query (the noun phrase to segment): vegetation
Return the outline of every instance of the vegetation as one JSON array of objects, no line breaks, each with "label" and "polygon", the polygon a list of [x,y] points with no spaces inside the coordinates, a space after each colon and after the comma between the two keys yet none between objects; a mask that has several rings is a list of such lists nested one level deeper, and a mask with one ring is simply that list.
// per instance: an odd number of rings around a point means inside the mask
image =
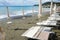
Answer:
[{"label": "vegetation", "polygon": [[[51,4],[51,2],[46,2],[41,5],[44,7],[49,8]],[[58,5],[56,6],[60,6],[60,2],[53,2],[53,5],[56,4]],[[40,6],[37,4],[33,5],[36,6]]]}]

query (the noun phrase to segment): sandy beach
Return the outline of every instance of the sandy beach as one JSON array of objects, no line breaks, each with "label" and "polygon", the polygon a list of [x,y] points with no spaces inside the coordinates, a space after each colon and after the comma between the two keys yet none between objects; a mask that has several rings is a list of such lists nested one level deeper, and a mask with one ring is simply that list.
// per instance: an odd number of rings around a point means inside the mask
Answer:
[{"label": "sandy beach", "polygon": [[[4,30],[6,34],[6,40],[27,40],[27,38],[25,37],[20,36],[27,30],[31,27],[34,26],[36,26],[37,21],[38,23],[38,18],[36,14],[34,16],[28,17],[27,17],[24,19],[21,18],[9,20],[12,21],[12,24],[8,24],[5,22],[9,21],[7,19],[0,21],[0,28],[1,26]],[[49,12],[45,12],[48,13],[48,14],[43,15],[40,19],[41,21],[46,20],[49,16]],[[55,29],[52,31],[57,32],[57,36],[59,36],[60,34],[60,30]],[[60,37],[58,37],[59,38],[60,40]]]},{"label": "sandy beach", "polygon": [[[0,21],[0,28],[1,26],[4,30],[6,34],[6,40],[27,40],[27,38],[21,36],[22,34],[23,33],[28,29],[33,26],[35,26],[38,21],[38,19],[37,15],[35,15],[31,17],[26,17],[25,19],[19,18],[20,19],[15,19],[11,20],[12,22],[13,23],[8,25],[6,22],[9,21],[7,19]],[[41,18],[42,21],[47,19],[49,15],[50,14],[48,14],[42,17]],[[47,13],[49,12],[45,12]]]},{"label": "sandy beach", "polygon": [[[33,40],[37,39],[38,40],[56,40],[54,39],[59,40],[60,40],[60,26],[59,28],[60,24],[60,21],[58,17],[60,17],[60,14],[59,14],[55,16],[55,14],[53,16],[52,13],[59,13],[60,13],[60,1],[58,0],[16,0],[18,1],[14,0],[0,0],[0,40],[28,40],[28,38],[26,37],[23,37],[21,36],[23,33],[33,26],[38,26],[40,25],[35,24],[38,22],[42,22],[40,26],[41,26],[42,27],[37,28],[39,29],[35,28],[36,29],[33,28],[34,29],[33,32],[31,28],[31,32],[30,30],[27,32],[26,33],[28,34],[26,36],[30,37],[31,39],[33,36]],[[35,34],[31,36],[30,35],[30,34],[28,33]],[[46,27],[50,27],[53,29],[48,28]],[[54,20],[49,20],[52,18]],[[10,23],[10,24],[7,23],[11,22]],[[55,34],[56,32],[56,36]]]}]

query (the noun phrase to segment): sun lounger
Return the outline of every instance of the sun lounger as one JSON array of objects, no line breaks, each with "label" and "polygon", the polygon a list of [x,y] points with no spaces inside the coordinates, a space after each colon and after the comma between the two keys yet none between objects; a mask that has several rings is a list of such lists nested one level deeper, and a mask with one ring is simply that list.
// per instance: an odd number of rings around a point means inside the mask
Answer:
[{"label": "sun lounger", "polygon": [[31,28],[21,35],[22,36],[29,38],[37,39],[42,40],[48,40],[50,32],[52,28],[53,27],[47,27],[35,26],[36,27],[31,27]]},{"label": "sun lounger", "polygon": [[7,23],[7,24],[11,24],[13,22],[10,21],[8,22]]}]

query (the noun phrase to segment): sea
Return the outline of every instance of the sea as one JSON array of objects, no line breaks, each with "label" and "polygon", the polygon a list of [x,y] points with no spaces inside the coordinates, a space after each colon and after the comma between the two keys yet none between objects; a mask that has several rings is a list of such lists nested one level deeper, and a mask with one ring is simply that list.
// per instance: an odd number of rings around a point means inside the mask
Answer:
[{"label": "sea", "polygon": [[[22,15],[22,10],[24,10],[24,15],[26,15],[32,13],[32,10],[35,10],[33,11],[38,13],[38,8],[40,7],[36,6],[32,7],[34,6],[10,6],[8,7],[10,16],[22,16],[23,14]],[[7,18],[7,10],[6,6],[0,6],[0,19]],[[49,9],[51,8],[42,8],[43,10],[43,12],[47,11],[51,11]]]}]

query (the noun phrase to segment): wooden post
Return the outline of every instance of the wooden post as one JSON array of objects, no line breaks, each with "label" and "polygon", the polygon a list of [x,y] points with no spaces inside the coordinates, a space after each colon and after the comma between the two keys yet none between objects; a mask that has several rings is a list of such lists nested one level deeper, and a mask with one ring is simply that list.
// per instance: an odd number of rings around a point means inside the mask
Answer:
[{"label": "wooden post", "polygon": [[38,17],[39,19],[42,15],[41,16],[42,12],[42,5],[41,0],[39,0],[39,12]]},{"label": "wooden post", "polygon": [[24,14],[24,6],[22,9],[23,19],[25,19]]},{"label": "wooden post", "polygon": [[12,22],[10,21],[11,19],[10,18],[8,6],[6,6],[7,12],[7,20],[8,28]]},{"label": "wooden post", "polygon": [[56,13],[56,12],[57,7],[55,3],[54,5],[54,13]]},{"label": "wooden post", "polygon": [[10,18],[8,6],[6,6],[7,12],[8,20]]},{"label": "wooden post", "polygon": [[23,17],[24,15],[24,6],[22,9]]},{"label": "wooden post", "polygon": [[32,8],[32,15],[34,18],[34,5]]},{"label": "wooden post", "polygon": [[9,9],[7,5],[6,7],[7,13],[7,19],[9,23],[10,20]]},{"label": "wooden post", "polygon": [[[22,15],[23,15],[22,19],[25,19],[24,11],[24,7],[23,5],[22,10]],[[24,1],[23,0],[22,3],[24,6]]]},{"label": "wooden post", "polygon": [[53,12],[53,0],[51,0],[50,12],[50,16]]},{"label": "wooden post", "polygon": [[38,19],[40,19],[40,18],[42,15],[41,16],[42,12],[42,2],[43,1],[39,0],[39,8]]}]

